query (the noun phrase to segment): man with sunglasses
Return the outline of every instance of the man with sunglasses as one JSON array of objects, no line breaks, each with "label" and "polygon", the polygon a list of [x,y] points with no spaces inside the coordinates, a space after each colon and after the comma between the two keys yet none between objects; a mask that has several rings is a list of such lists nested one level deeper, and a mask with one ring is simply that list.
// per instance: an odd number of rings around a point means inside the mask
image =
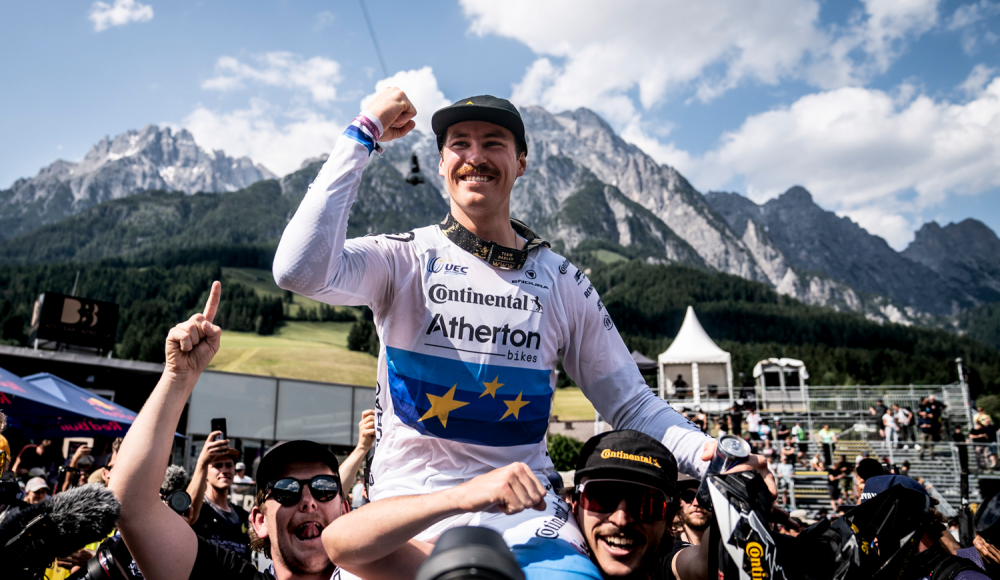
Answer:
[{"label": "man with sunglasses", "polygon": [[588,440],[582,448],[575,473],[576,486],[573,498],[573,510],[581,531],[586,539],[591,558],[605,578],[660,579],[703,580],[707,573],[707,545],[694,545],[684,542],[674,543],[670,533],[671,524],[677,507],[677,496],[692,490],[688,485],[678,490],[678,473],[676,459],[662,443],[639,431],[623,430],[603,433]]},{"label": "man with sunglasses", "polygon": [[711,523],[712,514],[702,508],[697,500],[697,491],[701,482],[684,474],[680,474],[678,478],[678,506],[674,521],[675,535],[677,541],[681,541],[691,545],[701,545],[702,536]]},{"label": "man with sunglasses", "polygon": [[[176,424],[200,375],[221,346],[221,329],[213,323],[221,293],[221,284],[214,282],[203,314],[198,314],[171,329],[166,340],[166,361],[163,375],[140,412],[119,449],[110,486],[122,504],[119,529],[138,566],[149,580],[228,579],[273,580],[271,576],[256,571],[248,560],[197,537],[189,525],[159,498],[159,490],[169,461]],[[258,494],[256,504],[250,515],[254,544],[269,553],[278,580],[330,580],[338,572],[325,553],[320,537],[322,529],[350,509],[340,493],[337,459],[317,443],[298,441],[275,446],[263,457],[257,471]]]},{"label": "man with sunglasses", "polygon": [[[432,551],[436,537],[457,518],[460,524],[494,528],[502,533],[529,578],[571,578],[658,577],[666,571],[666,578],[703,579],[707,571],[707,547],[688,550],[691,544],[680,544],[664,558],[665,542],[670,542],[669,527],[675,506],[677,464],[672,454],[659,442],[643,433],[628,430],[603,433],[589,440],[581,451],[571,505],[549,492],[525,463],[511,463],[451,489],[427,494],[389,498],[375,502],[332,523],[322,534],[329,557],[344,569],[367,580],[414,578],[417,569]],[[551,507],[556,517],[540,517]]]}]

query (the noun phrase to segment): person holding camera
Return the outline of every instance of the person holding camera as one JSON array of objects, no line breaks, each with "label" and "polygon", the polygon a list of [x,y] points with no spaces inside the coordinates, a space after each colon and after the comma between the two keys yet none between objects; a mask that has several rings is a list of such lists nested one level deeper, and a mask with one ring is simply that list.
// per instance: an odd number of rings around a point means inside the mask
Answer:
[{"label": "person holding camera", "polygon": [[[204,312],[172,328],[166,340],[166,360],[162,376],[128,432],[119,451],[110,486],[121,503],[119,529],[137,565],[149,580],[228,579],[253,580],[273,580],[272,576],[256,571],[250,562],[236,554],[198,537],[188,523],[162,501],[159,492],[170,455],[175,427],[198,378],[221,346],[221,329],[212,322],[219,306],[221,284],[214,282]],[[273,561],[275,576],[282,580],[332,580],[338,572],[326,554],[319,535],[325,527],[350,509],[342,495],[337,460],[326,448],[313,442],[297,441],[274,446],[262,459],[256,473],[257,492],[250,516],[253,546],[264,551]]]}]

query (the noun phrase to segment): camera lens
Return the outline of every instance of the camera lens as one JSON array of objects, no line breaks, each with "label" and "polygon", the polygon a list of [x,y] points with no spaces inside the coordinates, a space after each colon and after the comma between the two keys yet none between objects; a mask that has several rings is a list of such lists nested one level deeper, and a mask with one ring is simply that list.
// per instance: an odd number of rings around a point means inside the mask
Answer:
[{"label": "camera lens", "polygon": [[168,505],[176,512],[180,514],[185,512],[191,508],[192,501],[188,493],[182,490],[178,490],[171,494],[168,499]]}]

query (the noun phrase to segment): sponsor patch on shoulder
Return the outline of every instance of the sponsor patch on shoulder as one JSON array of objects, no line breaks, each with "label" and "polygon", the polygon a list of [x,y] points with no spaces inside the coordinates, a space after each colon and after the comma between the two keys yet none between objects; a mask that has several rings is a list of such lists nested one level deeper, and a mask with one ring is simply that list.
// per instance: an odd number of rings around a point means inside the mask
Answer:
[{"label": "sponsor patch on shoulder", "polygon": [[564,261],[562,262],[558,268],[559,272],[563,275],[567,274],[570,263],[568,259],[564,259]]},{"label": "sponsor patch on shoulder", "polygon": [[415,235],[411,230],[411,232],[392,234],[384,234],[384,237],[390,240],[404,242],[410,242],[415,239]]}]

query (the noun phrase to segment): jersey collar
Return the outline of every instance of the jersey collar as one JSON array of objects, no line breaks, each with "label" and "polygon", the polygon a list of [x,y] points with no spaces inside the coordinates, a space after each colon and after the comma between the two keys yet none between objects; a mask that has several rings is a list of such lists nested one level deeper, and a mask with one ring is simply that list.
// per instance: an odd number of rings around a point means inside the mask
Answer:
[{"label": "jersey collar", "polygon": [[540,247],[551,247],[549,243],[542,239],[525,224],[519,220],[511,219],[511,226],[518,235],[527,240],[524,249],[520,250],[503,246],[494,242],[481,239],[458,222],[450,212],[439,226],[443,234],[450,240],[464,250],[482,259],[491,265],[498,268],[519,270],[524,266],[531,251]]}]

